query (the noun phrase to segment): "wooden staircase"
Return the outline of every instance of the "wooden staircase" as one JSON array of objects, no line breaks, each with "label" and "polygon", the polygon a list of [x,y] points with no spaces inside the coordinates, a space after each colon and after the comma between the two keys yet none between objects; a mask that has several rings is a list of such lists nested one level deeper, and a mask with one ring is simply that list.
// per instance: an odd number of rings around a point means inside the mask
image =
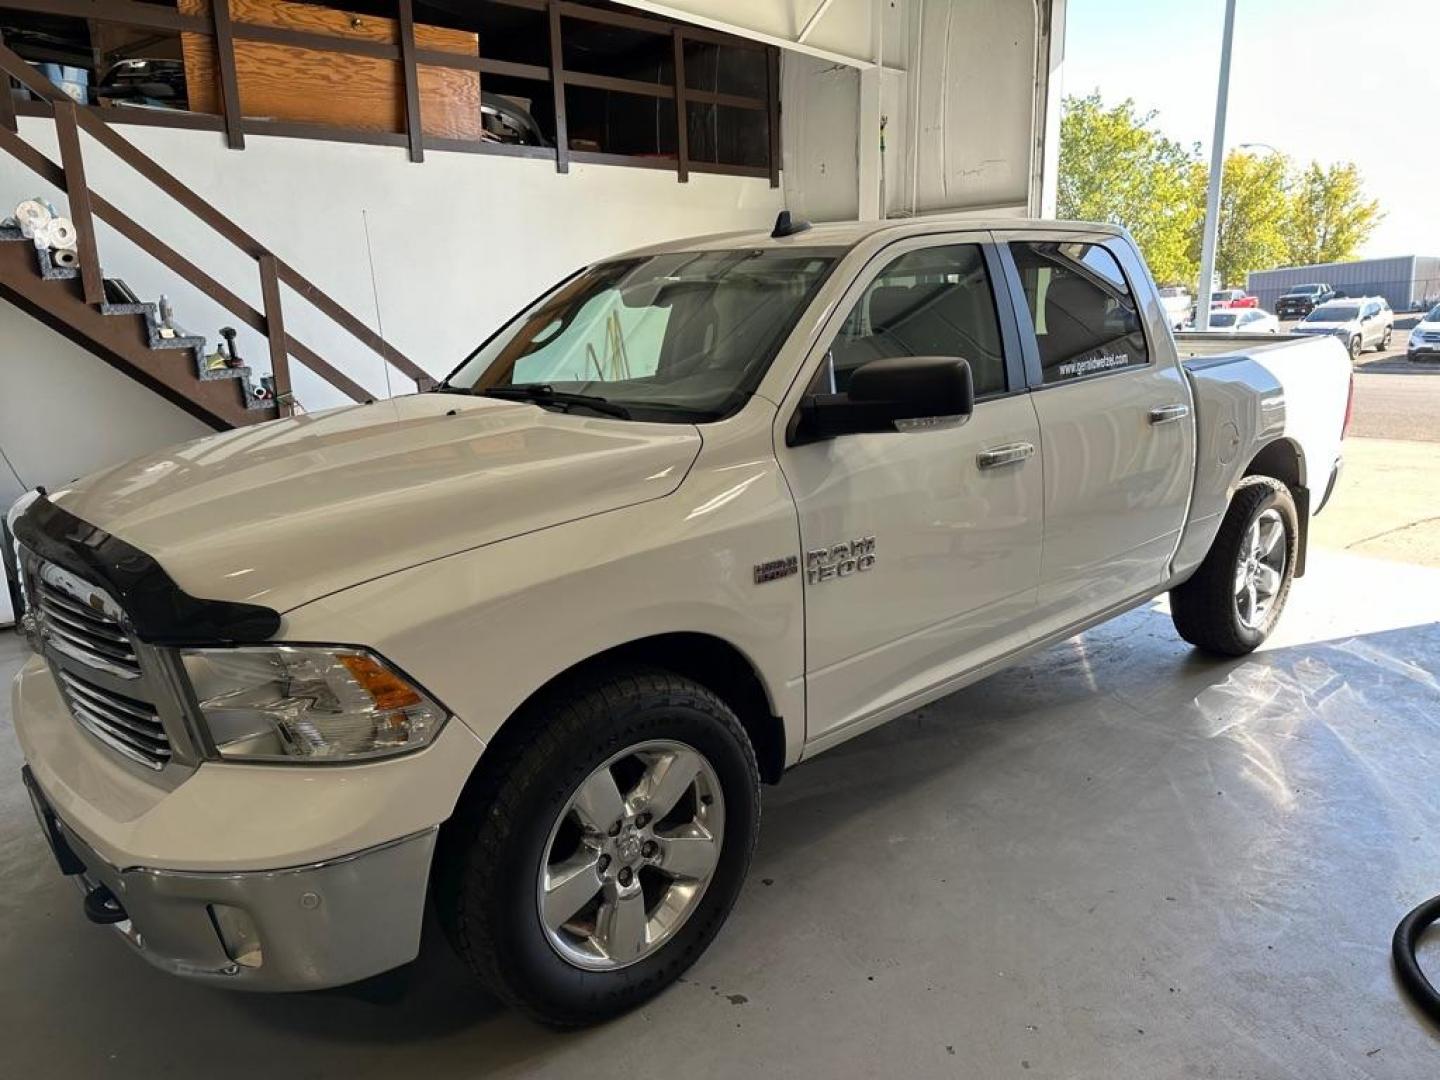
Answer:
[{"label": "wooden staircase", "polygon": [[249,368],[221,369],[228,378],[204,378],[205,339],[195,337],[160,338],[154,304],[87,304],[83,298],[78,269],[54,267],[46,251],[37,248],[16,229],[0,229],[0,296],[151,390],[217,429],[227,429],[279,416],[277,402],[255,400]]},{"label": "wooden staircase", "polygon": [[[77,237],[78,266],[57,266],[49,250],[22,236],[19,229],[0,226],[0,296],[123,373],[210,425],[223,430],[291,414],[295,408],[289,365],[292,357],[354,401],[365,401],[372,395],[284,329],[280,286],[282,282],[423,390],[435,382],[417,365],[210,204],[82,106],[78,106],[13,52],[0,44],[0,95],[8,96],[11,76],[38,95],[55,121],[61,161],[58,165],[20,138],[13,127],[0,122],[0,149],[66,194]],[[204,337],[162,334],[156,304],[135,301],[118,281],[106,278],[100,264],[93,219],[99,218],[268,340],[271,374],[257,380],[248,367],[209,367]],[[79,135],[80,129],[257,262],[264,311],[255,308],[87,187]],[[256,394],[257,384],[272,392],[267,400]],[[0,193],[0,199],[20,199],[25,193]]]}]

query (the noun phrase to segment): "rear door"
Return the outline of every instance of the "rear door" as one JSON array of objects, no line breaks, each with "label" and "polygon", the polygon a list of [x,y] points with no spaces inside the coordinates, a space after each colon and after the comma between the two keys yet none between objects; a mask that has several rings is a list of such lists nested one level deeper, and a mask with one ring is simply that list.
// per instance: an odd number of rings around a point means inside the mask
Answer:
[{"label": "rear door", "polygon": [[1194,423],[1191,393],[1154,302],[1144,311],[1135,298],[1155,295],[1143,265],[1125,242],[1105,234],[1079,234],[1042,238],[1027,231],[1006,236],[1005,258],[1026,350],[1026,371],[1040,425],[1044,479],[1045,533],[1038,616],[1040,630],[1066,625],[1125,602],[1162,584],[1186,518],[1194,465]]},{"label": "rear door", "polygon": [[1363,342],[1365,347],[1378,347],[1384,339],[1386,324],[1384,306],[1380,301],[1370,301],[1365,304],[1362,312]]},{"label": "rear door", "polygon": [[[1014,308],[994,287],[1002,272],[988,232],[962,232],[896,242],[877,252],[833,311],[779,415],[776,452],[798,509],[805,580],[807,739],[827,742],[886,718],[918,696],[1022,642],[1030,628],[1039,577],[1042,533],[1042,491],[1037,420],[1025,384]],[[894,356],[962,356],[971,366],[978,401],[971,417],[891,432],[854,434],[797,446],[787,445],[786,430],[805,393],[844,392],[854,370],[870,361]]]}]

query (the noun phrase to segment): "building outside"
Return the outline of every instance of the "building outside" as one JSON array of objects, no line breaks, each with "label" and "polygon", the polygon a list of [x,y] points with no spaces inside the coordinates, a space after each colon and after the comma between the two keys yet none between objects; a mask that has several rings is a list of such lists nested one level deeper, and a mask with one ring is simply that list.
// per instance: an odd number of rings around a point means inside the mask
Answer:
[{"label": "building outside", "polygon": [[1382,295],[1397,312],[1427,309],[1440,301],[1440,257],[1408,255],[1394,257],[1281,268],[1249,273],[1246,290],[1258,297],[1261,307],[1272,310],[1280,296],[1293,287],[1309,283],[1326,283],[1348,296]]}]

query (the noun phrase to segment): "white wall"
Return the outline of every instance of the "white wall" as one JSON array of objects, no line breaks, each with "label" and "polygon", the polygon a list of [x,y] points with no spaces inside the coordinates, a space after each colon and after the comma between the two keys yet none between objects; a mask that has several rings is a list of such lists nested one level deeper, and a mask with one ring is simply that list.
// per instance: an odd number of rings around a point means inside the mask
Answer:
[{"label": "white wall", "polygon": [[[668,171],[574,163],[564,176],[548,161],[428,151],[424,163],[411,163],[398,148],[251,136],[244,151],[228,151],[218,133],[121,125],[116,129],[368,324],[382,325],[386,338],[433,375],[443,375],[505,318],[556,280],[592,259],[653,241],[770,224],[782,200],[767,180],[692,173],[686,185]],[[86,165],[90,186],[255,306],[262,307],[256,265],[85,136]],[[124,278],[144,300],[169,293],[181,326],[214,340],[218,328],[238,321],[102,224],[99,245],[106,273]],[[386,393],[385,364],[287,290],[283,291],[287,330],[378,396]],[[46,189],[34,175],[0,154],[0,207]],[[343,402],[343,397],[292,361],[297,397],[310,410]],[[35,118],[21,120],[21,135],[58,161],[51,122]],[[241,327],[241,355],[267,369],[264,339]],[[374,266],[374,291],[365,234],[367,218]],[[395,392],[414,390],[401,376],[391,383]]]},{"label": "white wall", "polygon": [[781,73],[783,185],[786,205],[797,215],[815,221],[852,220],[857,217],[859,110],[860,73],[855,68],[799,54],[782,54]]}]

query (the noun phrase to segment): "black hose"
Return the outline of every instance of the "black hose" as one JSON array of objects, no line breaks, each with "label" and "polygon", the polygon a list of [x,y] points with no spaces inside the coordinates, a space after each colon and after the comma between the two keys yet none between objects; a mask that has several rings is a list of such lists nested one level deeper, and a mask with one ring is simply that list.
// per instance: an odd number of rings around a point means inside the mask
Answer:
[{"label": "black hose", "polygon": [[1430,982],[1420,966],[1416,956],[1418,941],[1430,926],[1440,920],[1440,895],[1421,903],[1397,925],[1392,941],[1392,958],[1398,980],[1412,1003],[1436,1023],[1440,1025],[1440,994]]}]

